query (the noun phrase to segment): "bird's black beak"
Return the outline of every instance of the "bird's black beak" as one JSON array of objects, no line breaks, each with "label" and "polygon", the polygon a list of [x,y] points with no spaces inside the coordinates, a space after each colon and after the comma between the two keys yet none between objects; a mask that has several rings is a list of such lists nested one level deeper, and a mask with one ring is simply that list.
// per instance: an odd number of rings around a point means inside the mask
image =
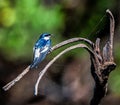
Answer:
[{"label": "bird's black beak", "polygon": [[52,34],[50,34],[50,36],[55,36]]}]

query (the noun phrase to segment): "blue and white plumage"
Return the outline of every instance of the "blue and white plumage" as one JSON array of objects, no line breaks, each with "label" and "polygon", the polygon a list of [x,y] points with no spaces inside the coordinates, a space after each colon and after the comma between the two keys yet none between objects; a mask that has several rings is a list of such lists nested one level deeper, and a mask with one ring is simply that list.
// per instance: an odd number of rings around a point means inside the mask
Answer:
[{"label": "blue and white plumage", "polygon": [[51,34],[46,33],[42,33],[44,34],[41,34],[40,38],[38,40],[35,44],[33,48],[33,54],[34,52],[33,57],[33,61],[31,65],[30,64],[30,69],[35,68],[37,68],[38,64],[45,58],[47,54],[50,50],[51,46],[51,39],[50,41]]}]

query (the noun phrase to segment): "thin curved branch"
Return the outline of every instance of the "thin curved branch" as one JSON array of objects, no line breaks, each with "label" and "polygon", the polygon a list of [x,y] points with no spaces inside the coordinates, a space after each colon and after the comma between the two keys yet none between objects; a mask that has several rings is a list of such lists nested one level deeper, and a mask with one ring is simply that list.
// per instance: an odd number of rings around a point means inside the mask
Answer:
[{"label": "thin curved branch", "polygon": [[14,79],[10,82],[6,84],[3,88],[5,91],[9,90],[14,84],[15,86],[15,83],[19,81],[25,74],[27,74],[30,69],[30,66],[29,66],[25,69],[24,69],[22,73],[21,73]]},{"label": "thin curved branch", "polygon": [[[79,41],[83,41],[87,43],[92,47],[93,47],[94,43],[87,39],[83,38],[73,38],[69,39],[60,43],[56,45],[51,48],[51,51],[55,50],[61,47],[66,45],[67,44]],[[26,74],[27,74],[28,70],[29,72],[30,67],[29,66],[24,70],[22,70],[24,71],[20,74],[14,79],[10,82],[6,84],[3,88],[6,92],[8,90],[17,82]]]},{"label": "thin curved branch", "polygon": [[69,47],[61,52],[48,63],[45,67],[39,74],[38,80],[37,81],[35,85],[35,93],[33,94],[37,95],[38,93],[38,86],[41,79],[51,65],[61,56],[71,50],[77,48],[81,48],[81,47],[86,49],[90,54],[90,55],[94,57],[94,52],[90,49],[84,44],[79,44]]},{"label": "thin curved branch", "polygon": [[67,44],[80,41],[83,41],[90,45],[92,48],[94,45],[95,44],[91,41],[85,38],[72,38],[67,40],[66,40],[56,45],[51,48],[51,51],[55,50],[61,47],[66,45]]}]

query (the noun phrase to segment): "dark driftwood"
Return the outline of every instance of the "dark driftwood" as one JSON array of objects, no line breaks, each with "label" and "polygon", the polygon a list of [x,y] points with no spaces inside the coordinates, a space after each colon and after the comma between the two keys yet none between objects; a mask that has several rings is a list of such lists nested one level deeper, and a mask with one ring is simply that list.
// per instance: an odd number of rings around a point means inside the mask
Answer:
[{"label": "dark driftwood", "polygon": [[103,48],[103,50],[101,54],[100,47],[100,39],[97,39],[95,44],[94,47],[94,54],[95,52],[98,56],[95,55],[93,58],[91,55],[91,73],[95,81],[95,85],[93,98],[91,100],[90,105],[98,105],[103,97],[106,95],[107,89],[108,78],[111,71],[115,69],[116,65],[114,62],[113,55],[113,45],[114,29],[114,24],[115,24],[113,15],[112,14],[109,10],[105,11],[107,12],[110,18],[110,37],[109,39]]}]

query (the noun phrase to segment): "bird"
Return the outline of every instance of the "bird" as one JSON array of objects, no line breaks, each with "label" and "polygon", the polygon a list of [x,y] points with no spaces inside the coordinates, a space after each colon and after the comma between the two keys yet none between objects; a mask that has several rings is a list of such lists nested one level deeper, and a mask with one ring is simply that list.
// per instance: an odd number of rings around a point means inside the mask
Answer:
[{"label": "bird", "polygon": [[44,34],[41,34],[39,38],[36,42],[33,48],[33,60],[30,66],[30,69],[37,68],[38,67],[38,63],[39,65],[45,58],[48,53],[49,51],[50,53],[51,45],[51,38],[50,40],[51,34],[47,33],[42,33]]}]

